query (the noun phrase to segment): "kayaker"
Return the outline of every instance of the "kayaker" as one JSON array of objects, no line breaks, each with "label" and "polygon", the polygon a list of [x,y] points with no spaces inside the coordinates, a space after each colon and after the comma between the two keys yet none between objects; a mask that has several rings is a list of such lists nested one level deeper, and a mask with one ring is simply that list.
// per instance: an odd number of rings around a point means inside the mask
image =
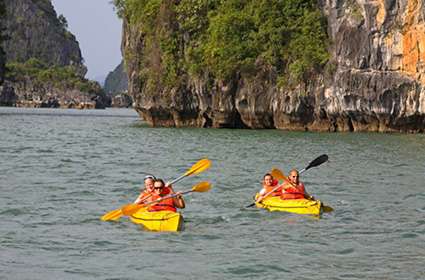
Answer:
[{"label": "kayaker", "polygon": [[[169,184],[166,188],[164,181],[160,179],[156,179],[154,183],[154,190],[150,199],[150,203],[159,199],[164,199],[149,207],[149,211],[152,212],[158,211],[162,211],[166,210],[176,212],[176,208],[185,208],[185,203],[181,194],[181,192],[173,193],[175,192],[169,192],[171,189]],[[174,197],[168,197],[172,195]]]},{"label": "kayaker", "polygon": [[263,180],[263,188],[260,190],[259,195],[256,200],[256,202],[260,202],[266,195],[269,196],[280,196],[282,192],[282,188],[281,187],[277,187],[279,181],[275,180],[274,180],[273,176],[269,173],[268,173],[264,175]]},{"label": "kayaker", "polygon": [[288,199],[297,199],[310,198],[311,196],[305,191],[305,187],[303,183],[299,181],[299,173],[296,169],[292,169],[289,173],[288,177],[289,181],[284,182],[282,185],[281,194],[280,198],[285,200]]},{"label": "kayaker", "polygon": [[151,175],[148,175],[144,177],[144,189],[141,190],[141,192],[137,198],[134,202],[134,204],[143,204],[147,199],[151,197],[154,190],[154,181],[156,180],[155,176]]}]

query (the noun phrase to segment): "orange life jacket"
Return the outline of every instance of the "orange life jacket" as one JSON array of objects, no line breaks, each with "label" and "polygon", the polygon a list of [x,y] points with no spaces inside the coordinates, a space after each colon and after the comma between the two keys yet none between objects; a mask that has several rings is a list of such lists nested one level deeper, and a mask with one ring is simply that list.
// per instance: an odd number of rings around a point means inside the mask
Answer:
[{"label": "orange life jacket", "polygon": [[[174,202],[173,198],[168,198],[163,200],[149,207],[148,210],[149,212],[164,211],[169,211],[176,212],[176,207],[174,206]],[[161,195],[153,194],[151,202],[164,197],[164,196],[162,193]]]},{"label": "orange life jacket", "polygon": [[152,196],[152,193],[151,193],[146,190],[145,190],[141,192],[137,198],[138,201],[140,201],[136,204],[142,204],[148,202],[150,197]]},{"label": "orange life jacket", "polygon": [[298,186],[291,186],[283,190],[282,188],[282,193],[280,197],[280,198],[284,200],[291,199],[301,199],[305,198],[305,188],[303,183],[299,183]]},{"label": "orange life jacket", "polygon": [[[278,185],[278,181],[277,180],[273,180],[272,186],[267,186],[263,185],[263,190],[264,188],[265,192],[264,194],[267,194],[273,190]],[[281,195],[282,191],[282,187],[278,187],[277,189],[272,192],[269,196],[277,196]]]}]

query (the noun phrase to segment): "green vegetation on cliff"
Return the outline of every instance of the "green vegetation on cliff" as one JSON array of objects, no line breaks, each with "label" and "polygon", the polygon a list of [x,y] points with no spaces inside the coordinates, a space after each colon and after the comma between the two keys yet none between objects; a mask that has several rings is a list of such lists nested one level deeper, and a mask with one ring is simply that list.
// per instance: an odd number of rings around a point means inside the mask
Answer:
[{"label": "green vegetation on cliff", "polygon": [[4,30],[3,22],[2,19],[3,19],[5,15],[5,11],[4,0],[0,0],[0,84],[1,86],[4,80],[5,70],[5,60],[6,56],[4,51],[3,48],[3,44],[2,46],[4,39],[5,39],[3,34]]},{"label": "green vegetation on cliff", "polygon": [[[219,79],[227,80],[239,74],[246,75],[254,74],[260,65],[273,67],[278,74],[280,83],[295,82],[308,79],[311,73],[321,70],[328,59],[326,27],[324,18],[314,0],[190,0],[172,1],[150,0],[114,0],[119,16],[126,18],[131,26],[137,26],[143,34],[145,48],[141,75],[144,80],[159,80],[168,85],[176,84],[182,74],[201,75],[208,73]],[[134,54],[126,52],[126,59],[131,60]]]},{"label": "green vegetation on cliff", "polygon": [[14,83],[23,84],[31,83],[34,88],[56,88],[64,91],[76,89],[86,93],[95,94],[99,94],[103,92],[100,86],[97,82],[88,80],[81,76],[78,72],[79,71],[76,67],[70,66],[50,66],[38,59],[33,58],[23,63],[16,62],[7,64],[6,67],[7,68],[6,79]]}]

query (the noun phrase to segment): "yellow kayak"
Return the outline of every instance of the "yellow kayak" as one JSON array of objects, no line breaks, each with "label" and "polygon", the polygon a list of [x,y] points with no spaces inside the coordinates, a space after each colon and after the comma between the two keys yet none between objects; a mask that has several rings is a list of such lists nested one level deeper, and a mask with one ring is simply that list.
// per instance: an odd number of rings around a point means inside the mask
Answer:
[{"label": "yellow kayak", "polygon": [[283,200],[279,197],[267,197],[260,202],[261,203],[256,203],[257,208],[262,208],[266,209],[270,211],[281,211],[299,214],[315,215],[319,215],[323,212],[330,212],[334,209],[328,206],[324,206],[320,200],[298,199],[293,199]]},{"label": "yellow kayak", "polygon": [[135,224],[139,224],[148,230],[153,231],[172,231],[172,232],[181,230],[183,226],[183,218],[181,214],[177,212],[167,211],[148,212],[146,209],[142,209],[130,216],[130,220]]}]

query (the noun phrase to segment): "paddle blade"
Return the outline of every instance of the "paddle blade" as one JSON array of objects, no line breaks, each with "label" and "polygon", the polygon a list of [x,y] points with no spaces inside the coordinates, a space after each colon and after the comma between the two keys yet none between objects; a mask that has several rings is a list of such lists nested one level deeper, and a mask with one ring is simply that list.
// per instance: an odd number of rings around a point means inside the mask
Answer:
[{"label": "paddle blade", "polygon": [[274,179],[281,180],[287,180],[287,179],[282,171],[276,168],[273,168],[271,172],[270,173],[273,177]]},{"label": "paddle blade", "polygon": [[116,220],[120,218],[123,214],[120,208],[115,210],[111,211],[102,216],[101,219],[103,221],[107,221]]},{"label": "paddle blade", "polygon": [[205,182],[201,182],[194,186],[193,186],[191,191],[194,192],[206,192],[210,190],[211,188],[211,184],[209,182],[203,181]]},{"label": "paddle blade", "polygon": [[205,158],[206,159],[202,159],[193,165],[184,175],[184,176],[188,176],[200,173],[207,169],[211,166],[211,162],[209,159]]},{"label": "paddle blade", "polygon": [[140,210],[140,209],[145,208],[146,208],[146,206],[142,204],[129,204],[121,208],[123,215],[128,216],[130,216],[134,214]]},{"label": "paddle blade", "polygon": [[328,160],[328,155],[324,154],[320,156],[315,159],[311,162],[310,163],[304,170],[307,170],[313,167],[314,167],[318,166],[322,164]]},{"label": "paddle blade", "polygon": [[326,205],[322,205],[322,209],[324,213],[328,213],[333,211],[334,209],[331,207]]}]

